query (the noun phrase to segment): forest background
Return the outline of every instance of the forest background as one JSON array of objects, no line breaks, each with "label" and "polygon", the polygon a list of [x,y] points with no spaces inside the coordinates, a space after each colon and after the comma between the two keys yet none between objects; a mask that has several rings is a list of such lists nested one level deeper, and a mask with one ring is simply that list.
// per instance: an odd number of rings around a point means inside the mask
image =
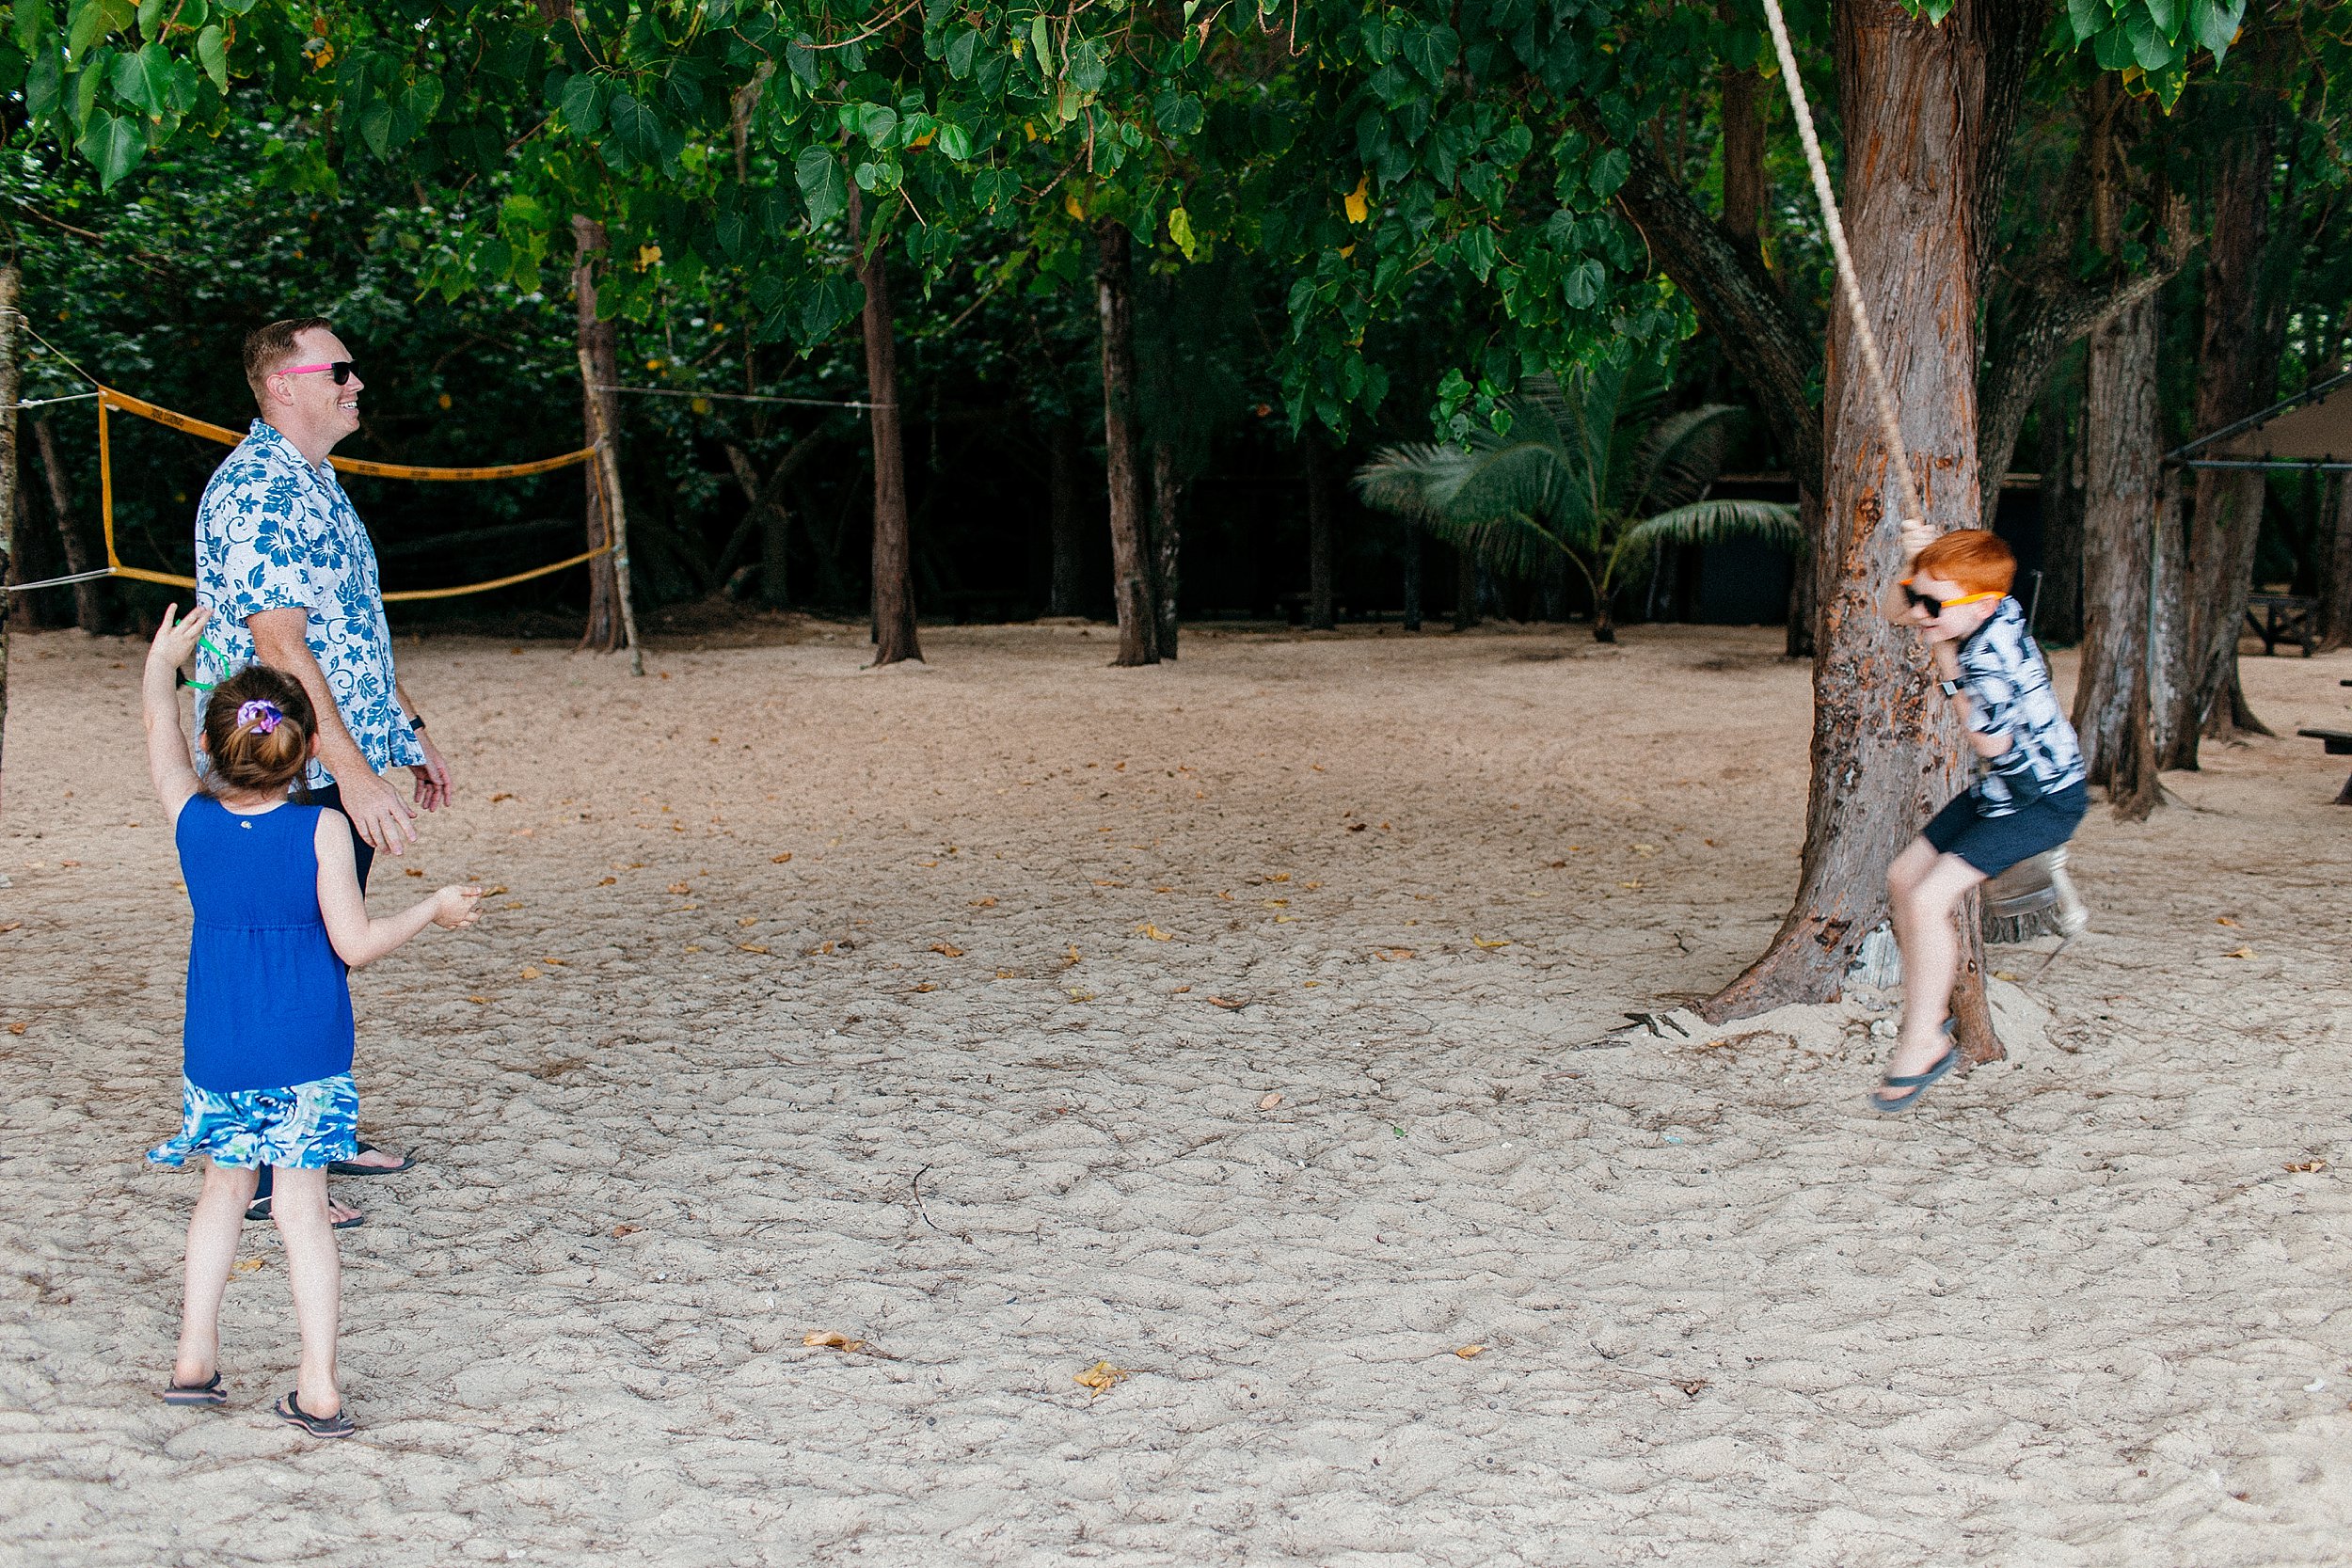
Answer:
[{"label": "forest background", "polygon": [[[1815,786],[1804,887],[1774,951],[1718,1002],[1740,1007],[1832,987],[1879,911],[1865,863],[1912,830],[1919,775],[1955,767],[1948,736],[1871,761],[1866,788],[1837,749],[1901,705],[1856,695],[1905,655],[1853,629],[1890,524],[1819,221],[1759,7],[1751,0],[1418,0],[1399,6],[912,0],[873,4],[282,4],[276,0],[17,0],[0,40],[6,235],[21,277],[23,399],[112,387],[225,425],[248,417],[236,345],[251,324],[293,312],[332,316],[369,384],[352,456],[453,466],[537,458],[612,433],[639,611],[728,599],[871,618],[879,663],[919,655],[919,617],[1117,616],[1121,664],[1175,656],[1184,616],[1589,616],[1590,594],[1560,571],[1512,578],[1359,501],[1348,477],[1381,446],[1509,430],[1529,380],[1600,362],[1659,369],[1652,416],[1727,402],[1746,410],[1722,491],[1791,500],[1814,545],[1804,563],[1661,548],[1616,612],[1627,620],[1700,613],[1704,575],[1788,623],[1791,654],[1818,654]],[[2095,772],[2126,811],[2153,809],[2160,767],[2194,767],[2200,738],[2260,722],[2236,693],[2234,631],[2255,581],[2318,595],[2328,640],[2352,639],[2352,499],[2322,474],[2185,473],[2162,453],[2344,367],[2348,323],[2342,5],[2199,0],[1858,0],[1789,7],[1796,45],[1939,525],[1991,520],[2028,557],[2044,637],[2086,645],[2078,711]],[[602,508],[570,473],[462,488],[353,481],[394,587],[437,586],[524,569],[607,538]],[[26,582],[99,560],[90,404],[29,408],[16,451],[9,574]],[[118,415],[112,469],[125,560],[185,572],[193,505],[218,449]],[[400,610],[403,628],[446,620],[618,640],[611,556],[490,596]],[[112,630],[151,616],[170,591],[114,582],[28,595],[18,615]]]}]

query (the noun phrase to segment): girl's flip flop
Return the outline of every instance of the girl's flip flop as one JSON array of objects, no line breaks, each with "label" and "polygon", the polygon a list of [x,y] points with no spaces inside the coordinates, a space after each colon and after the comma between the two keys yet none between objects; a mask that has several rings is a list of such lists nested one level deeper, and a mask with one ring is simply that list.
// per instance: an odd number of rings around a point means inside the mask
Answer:
[{"label": "girl's flip flop", "polygon": [[299,1405],[296,1391],[289,1391],[276,1405],[276,1412],[282,1420],[300,1429],[312,1437],[326,1439],[344,1438],[354,1435],[357,1428],[346,1413],[339,1412],[331,1417],[321,1417],[303,1411]]},{"label": "girl's flip flop", "polygon": [[1909,1090],[1897,1098],[1888,1100],[1875,1091],[1865,1097],[1872,1108],[1883,1114],[1897,1114],[1907,1110],[1919,1100],[1929,1088],[1947,1075],[1960,1063],[1960,1051],[1954,1047],[1928,1070],[1918,1074],[1883,1077],[1881,1087]]},{"label": "girl's flip flop", "polygon": [[[373,1165],[345,1161],[331,1162],[326,1168],[330,1175],[348,1177],[373,1177],[402,1174],[413,1168],[417,1163],[413,1155],[405,1156],[397,1165]],[[379,1153],[377,1147],[363,1140],[357,1143],[355,1154]]]},{"label": "girl's flip flop", "polygon": [[218,1406],[227,1403],[228,1397],[222,1386],[222,1375],[217,1370],[206,1384],[196,1386],[184,1386],[169,1382],[162,1396],[167,1404],[183,1406]]},{"label": "girl's flip flop", "polygon": [[[265,1222],[272,1220],[273,1195],[258,1199],[246,1210],[245,1216],[247,1221]],[[356,1227],[365,1224],[364,1214],[356,1214],[348,1219],[332,1222],[332,1228],[337,1229]]]}]

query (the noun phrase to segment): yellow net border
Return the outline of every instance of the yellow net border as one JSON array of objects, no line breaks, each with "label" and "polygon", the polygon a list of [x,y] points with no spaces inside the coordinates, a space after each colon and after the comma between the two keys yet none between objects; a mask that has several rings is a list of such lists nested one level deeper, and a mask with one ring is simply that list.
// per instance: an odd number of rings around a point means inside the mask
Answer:
[{"label": "yellow net border", "polygon": [[[103,526],[108,568],[115,577],[194,590],[195,578],[124,565],[117,551],[108,412],[113,408],[200,437],[234,447],[246,437],[240,434],[102,386],[97,396]],[[358,459],[337,459],[337,472],[426,482],[472,482],[530,477],[584,465],[601,500],[605,478],[594,446],[552,457],[516,464],[457,467],[394,464]],[[455,587],[384,593],[386,602],[438,599],[488,592],[562,571],[612,551],[609,541],[564,560],[508,576]]]}]

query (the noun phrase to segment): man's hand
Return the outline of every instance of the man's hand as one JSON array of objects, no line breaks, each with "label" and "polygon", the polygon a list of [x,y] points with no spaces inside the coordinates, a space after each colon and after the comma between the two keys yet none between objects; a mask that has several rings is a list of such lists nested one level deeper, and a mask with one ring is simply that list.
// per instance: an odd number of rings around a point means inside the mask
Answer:
[{"label": "man's hand", "polygon": [[362,840],[379,852],[400,855],[417,836],[411,822],[415,812],[400,796],[394,784],[365,768],[336,776],[342,810]]},{"label": "man's hand", "polygon": [[424,763],[411,767],[417,807],[431,813],[454,802],[454,794],[452,775],[444,758],[426,733],[419,729],[417,737],[424,755]]}]

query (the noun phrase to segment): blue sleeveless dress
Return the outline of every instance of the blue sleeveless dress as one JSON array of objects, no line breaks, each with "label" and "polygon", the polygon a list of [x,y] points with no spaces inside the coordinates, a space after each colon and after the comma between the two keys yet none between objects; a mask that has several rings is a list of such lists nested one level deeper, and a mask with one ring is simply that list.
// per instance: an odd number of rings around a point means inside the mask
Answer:
[{"label": "blue sleeveless dress", "polygon": [[183,1128],[181,1135],[150,1152],[149,1159],[174,1166],[200,1149],[222,1164],[320,1166],[351,1154],[358,1101],[350,1077],[356,1032],[345,968],[331,947],[317,897],[315,834],[322,808],[288,803],[256,815],[239,815],[201,792],[182,810],[175,835],[194,915],[183,1033]]}]

